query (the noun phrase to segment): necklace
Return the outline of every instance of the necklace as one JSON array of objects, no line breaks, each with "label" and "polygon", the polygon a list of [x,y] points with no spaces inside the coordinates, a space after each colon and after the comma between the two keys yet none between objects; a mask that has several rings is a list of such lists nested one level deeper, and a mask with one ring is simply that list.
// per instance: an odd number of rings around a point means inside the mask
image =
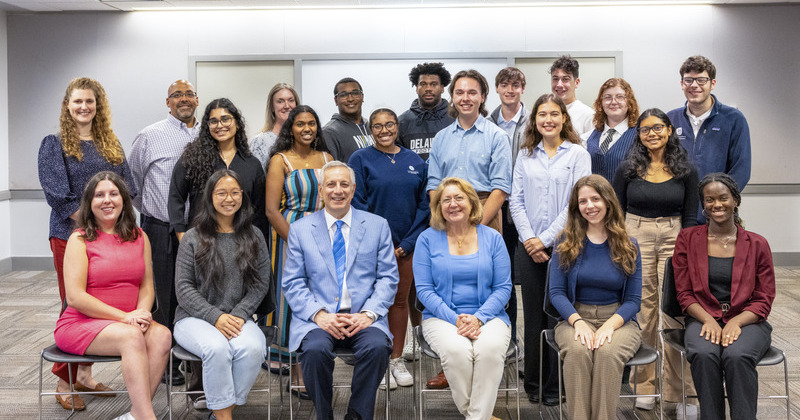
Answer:
[{"label": "necklace", "polygon": [[390,157],[388,153],[384,152],[385,156],[390,160],[392,164],[395,164],[396,162],[394,158],[395,158],[398,152],[396,152]]},{"label": "necklace", "polygon": [[731,241],[736,239],[736,235],[727,235],[723,237],[720,237],[716,235],[710,234],[708,236],[713,239],[715,239],[719,241],[723,246],[723,248],[727,248],[728,245]]}]

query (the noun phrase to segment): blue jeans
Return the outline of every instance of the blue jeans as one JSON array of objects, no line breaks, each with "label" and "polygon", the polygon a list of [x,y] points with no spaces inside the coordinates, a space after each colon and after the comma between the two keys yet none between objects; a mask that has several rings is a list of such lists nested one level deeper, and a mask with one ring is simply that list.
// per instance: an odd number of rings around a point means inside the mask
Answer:
[{"label": "blue jeans", "polygon": [[229,340],[211,324],[201,319],[189,317],[176,322],[174,330],[174,337],[177,343],[202,359],[203,371],[203,386],[207,401],[208,409],[219,410],[235,405],[245,405],[248,394],[253,385],[260,370],[260,365],[266,356],[266,340],[262,332],[252,320],[246,321],[239,336]]}]

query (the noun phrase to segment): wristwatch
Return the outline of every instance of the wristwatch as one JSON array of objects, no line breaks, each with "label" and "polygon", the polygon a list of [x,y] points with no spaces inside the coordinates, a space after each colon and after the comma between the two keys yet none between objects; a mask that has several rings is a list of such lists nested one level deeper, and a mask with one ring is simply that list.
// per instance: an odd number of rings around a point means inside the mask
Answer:
[{"label": "wristwatch", "polygon": [[372,322],[373,322],[377,321],[378,317],[374,312],[368,310],[364,310],[360,312],[363,314],[364,314],[372,320]]}]

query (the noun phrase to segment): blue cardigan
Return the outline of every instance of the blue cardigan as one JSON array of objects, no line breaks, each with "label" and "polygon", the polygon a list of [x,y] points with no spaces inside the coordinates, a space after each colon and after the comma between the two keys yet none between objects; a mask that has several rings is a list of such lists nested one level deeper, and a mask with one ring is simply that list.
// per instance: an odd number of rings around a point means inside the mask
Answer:
[{"label": "blue cardigan", "polygon": [[[419,234],[413,259],[413,268],[418,299],[425,307],[423,314],[424,320],[433,317],[447,321],[455,325],[459,314],[455,312],[452,302],[453,281],[451,265],[455,263],[449,252],[446,232],[429,228]],[[510,321],[504,308],[509,300],[512,286],[510,275],[511,271],[510,259],[502,236],[494,229],[478,224],[478,264],[475,268],[478,278],[478,285],[476,293],[480,307],[474,314],[483,324],[497,317],[510,326]]]},{"label": "blue cardigan", "polygon": [[[584,253],[579,254],[572,267],[566,272],[559,265],[559,253],[554,251],[549,266],[549,291],[551,302],[563,319],[568,319],[568,317],[577,312],[574,307],[576,296],[577,279],[583,259]],[[622,282],[622,300],[621,305],[616,312],[626,322],[634,318],[640,309],[641,302],[642,280],[641,255],[638,244],[635,239],[631,238],[637,248],[636,269],[632,275],[626,275],[621,269],[617,268]]]}]

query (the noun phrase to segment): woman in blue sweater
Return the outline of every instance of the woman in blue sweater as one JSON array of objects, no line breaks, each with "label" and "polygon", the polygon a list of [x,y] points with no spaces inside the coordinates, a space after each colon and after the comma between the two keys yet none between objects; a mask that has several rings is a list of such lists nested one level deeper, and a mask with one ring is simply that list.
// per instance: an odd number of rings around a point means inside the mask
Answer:
[{"label": "woman in blue sweater", "polygon": [[551,301],[561,318],[555,329],[555,336],[564,364],[564,378],[569,419],[615,419],[624,364],[634,355],[641,343],[641,335],[635,317],[640,308],[641,292],[641,260],[637,243],[627,236],[623,214],[610,183],[600,175],[590,175],[579,180],[572,189],[565,228],[561,236],[561,241],[552,257],[549,272],[549,290]]},{"label": "woman in blue sweater", "polygon": [[425,307],[422,324],[423,335],[441,359],[442,367],[449,383],[453,399],[460,412],[468,419],[487,420],[491,418],[504,368],[511,332],[509,318],[504,309],[511,292],[510,259],[501,234],[482,224],[483,210],[474,188],[463,179],[450,177],[444,179],[433,193],[431,199],[431,227],[420,234],[413,263],[418,298]]},{"label": "woman in blue sweater", "polygon": [[395,144],[398,134],[398,118],[393,110],[380,107],[371,114],[369,124],[375,142],[374,146],[358,150],[350,157],[349,164],[356,174],[356,190],[352,203],[355,208],[371,212],[386,219],[391,229],[400,279],[395,300],[388,313],[389,328],[394,337],[391,359],[390,389],[398,386],[412,386],[413,378],[404,365],[402,355],[409,314],[409,303],[414,280],[412,265],[412,258],[417,237],[427,226],[430,213],[428,196],[425,190],[427,175],[427,165],[415,152]]}]

